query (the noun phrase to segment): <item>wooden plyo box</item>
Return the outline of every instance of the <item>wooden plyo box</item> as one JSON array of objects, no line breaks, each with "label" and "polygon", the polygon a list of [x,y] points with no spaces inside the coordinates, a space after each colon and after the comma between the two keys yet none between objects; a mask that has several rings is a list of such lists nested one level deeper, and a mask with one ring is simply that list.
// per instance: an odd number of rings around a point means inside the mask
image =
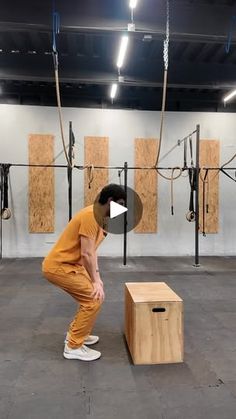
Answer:
[{"label": "wooden plyo box", "polygon": [[183,362],[183,301],[165,282],[151,282],[147,283],[125,283],[125,334],[127,342],[134,364],[154,364],[177,363]]}]

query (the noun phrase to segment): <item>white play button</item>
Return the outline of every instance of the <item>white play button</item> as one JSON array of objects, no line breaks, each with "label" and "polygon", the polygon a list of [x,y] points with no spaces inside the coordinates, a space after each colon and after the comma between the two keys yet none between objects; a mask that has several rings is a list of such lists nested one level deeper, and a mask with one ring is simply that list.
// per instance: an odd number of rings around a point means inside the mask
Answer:
[{"label": "white play button", "polygon": [[128,211],[128,208],[125,207],[113,201],[111,201],[110,204],[110,218],[114,218]]},{"label": "white play button", "polygon": [[93,208],[94,216],[98,225],[107,233],[118,234],[124,234],[124,227],[126,222],[127,233],[131,231],[138,225],[142,218],[143,211],[143,207],[142,202],[140,198],[136,192],[127,186],[127,197],[126,206],[119,205],[120,200],[119,202],[110,201],[109,209],[110,214],[104,218],[104,211],[103,206],[99,203],[100,197],[100,192],[97,196],[94,202]]}]

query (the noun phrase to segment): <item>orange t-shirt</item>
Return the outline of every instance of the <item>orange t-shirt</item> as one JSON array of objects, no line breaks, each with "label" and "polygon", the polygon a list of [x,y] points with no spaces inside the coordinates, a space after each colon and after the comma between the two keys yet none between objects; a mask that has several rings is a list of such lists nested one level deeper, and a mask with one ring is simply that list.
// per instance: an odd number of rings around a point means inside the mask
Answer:
[{"label": "orange t-shirt", "polygon": [[93,211],[93,205],[91,205],[78,212],[71,220],[48,255],[44,259],[42,267],[44,271],[58,268],[62,263],[64,267],[68,266],[68,272],[76,266],[81,266],[80,262],[81,256],[81,242],[80,237],[84,236],[95,240],[95,247],[96,249],[105,237],[105,232],[96,222]]}]

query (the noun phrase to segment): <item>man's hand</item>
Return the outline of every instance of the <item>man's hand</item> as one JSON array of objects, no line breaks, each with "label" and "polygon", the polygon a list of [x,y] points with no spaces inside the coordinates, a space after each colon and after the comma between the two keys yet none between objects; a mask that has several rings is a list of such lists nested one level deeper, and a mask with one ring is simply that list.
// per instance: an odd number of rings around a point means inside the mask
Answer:
[{"label": "man's hand", "polygon": [[94,299],[103,301],[105,297],[104,291],[103,288],[103,282],[101,281],[95,281],[97,282],[93,282],[93,291],[91,295],[93,298]]}]

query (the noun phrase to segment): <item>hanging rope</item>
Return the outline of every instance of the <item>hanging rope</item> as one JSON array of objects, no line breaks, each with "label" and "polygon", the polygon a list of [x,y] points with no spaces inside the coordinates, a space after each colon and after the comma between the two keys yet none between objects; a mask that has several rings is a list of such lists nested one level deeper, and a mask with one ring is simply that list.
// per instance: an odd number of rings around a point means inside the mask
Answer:
[{"label": "hanging rope", "polygon": [[53,32],[52,36],[53,40],[52,51],[54,67],[56,90],[57,103],[59,118],[60,127],[62,143],[65,156],[69,167],[72,169],[73,165],[70,161],[66,148],[65,138],[64,133],[64,128],[62,112],[61,103],[60,87],[59,78],[58,68],[59,66],[58,58],[58,54],[56,42],[57,35],[59,34],[60,30],[60,17],[59,13],[55,11],[55,0],[53,3]]},{"label": "hanging rope", "polygon": [[182,174],[182,168],[178,167],[175,167],[171,169],[172,171],[174,168],[174,172],[175,170],[179,170],[179,173],[174,177],[172,177],[172,174],[170,177],[162,174],[160,171],[160,169],[158,170],[157,171],[160,176],[165,179],[169,181],[175,180],[179,178]]},{"label": "hanging rope", "polygon": [[162,104],[161,117],[160,128],[159,143],[156,161],[155,163],[155,167],[159,166],[158,165],[160,154],[162,142],[163,130],[164,121],[164,117],[166,102],[167,84],[168,76],[169,54],[169,36],[170,32],[169,27],[170,13],[169,4],[169,0],[166,0],[166,38],[164,41],[163,55],[164,65],[164,78],[163,87]]},{"label": "hanging rope", "polygon": [[87,169],[88,183],[88,188],[91,189],[91,185],[93,181],[94,177],[94,166],[92,165],[88,166],[87,165]]},{"label": "hanging rope", "polygon": [[158,174],[163,178],[167,180],[172,182],[177,179],[182,175],[182,169],[178,167],[174,168],[175,169],[173,170],[178,169],[179,171],[178,175],[174,177],[173,171],[170,177],[162,174],[159,169],[157,169],[158,164],[160,155],[161,148],[163,135],[164,117],[166,104],[167,88],[168,73],[169,57],[169,47],[170,25],[170,15],[169,0],[166,0],[166,38],[164,41],[163,53],[164,69],[164,78],[163,87],[162,104],[161,117],[160,130],[158,150],[155,165],[154,167],[156,168]]}]

